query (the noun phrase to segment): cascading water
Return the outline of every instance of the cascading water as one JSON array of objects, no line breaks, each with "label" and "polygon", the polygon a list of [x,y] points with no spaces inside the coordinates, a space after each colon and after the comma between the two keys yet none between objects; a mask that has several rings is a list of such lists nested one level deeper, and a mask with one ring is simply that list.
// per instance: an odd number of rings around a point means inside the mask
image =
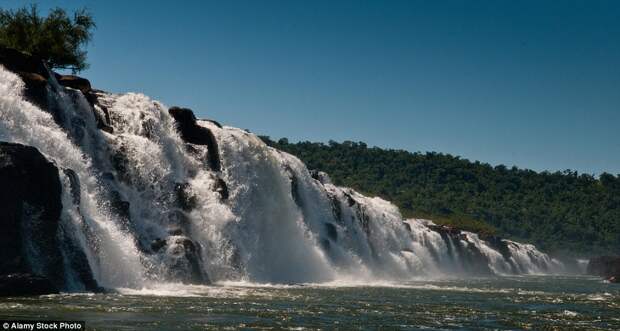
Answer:
[{"label": "cascading water", "polygon": [[[119,95],[96,92],[97,102],[91,104],[80,91],[60,86],[51,75],[47,93],[55,115],[26,101],[23,95],[24,83],[14,74],[0,67],[0,140],[34,146],[61,170],[63,211],[59,236],[67,271],[66,290],[83,290],[79,261],[88,264],[98,284],[112,288],[141,288],[169,282],[202,283],[236,280],[277,283],[324,282],[342,279],[371,280],[405,280],[415,277],[443,277],[456,274],[503,274],[559,272],[563,265],[532,246],[495,238],[482,239],[476,234],[443,228],[425,220],[404,219],[394,205],[379,198],[369,198],[350,189],[333,186],[326,174],[309,170],[297,158],[269,147],[253,134],[205,120],[195,120],[180,109],[177,116],[189,116],[191,120],[183,125],[164,105],[140,94]],[[109,130],[99,130],[96,115],[106,112]]]}]

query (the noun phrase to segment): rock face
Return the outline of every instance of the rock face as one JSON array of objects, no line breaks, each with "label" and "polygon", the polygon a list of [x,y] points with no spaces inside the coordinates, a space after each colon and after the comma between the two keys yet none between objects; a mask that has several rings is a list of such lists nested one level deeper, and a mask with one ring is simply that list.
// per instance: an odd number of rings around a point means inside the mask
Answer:
[{"label": "rock face", "polygon": [[[14,274],[35,273],[29,257],[38,253],[42,253],[43,259],[37,263],[37,269],[53,283],[57,286],[62,285],[63,278],[62,257],[59,249],[56,235],[62,210],[61,195],[62,191],[58,169],[33,147],[10,143],[0,142],[0,202],[0,216],[0,226],[4,229],[0,233],[0,273],[5,275]],[[24,279],[23,276],[14,279]]]},{"label": "rock face", "polygon": [[171,107],[169,110],[170,115],[174,118],[177,123],[177,127],[183,139],[188,143],[198,145],[206,145],[208,149],[208,164],[212,171],[220,171],[221,167],[217,142],[212,132],[207,128],[200,126],[196,123],[196,118],[191,109],[176,107]]},{"label": "rock face", "polygon": [[19,75],[25,83],[25,97],[40,107],[46,109],[48,108],[47,91],[49,73],[43,62],[38,58],[11,48],[0,46],[0,63],[7,69]]},{"label": "rock face", "polygon": [[588,264],[587,269],[587,273],[591,275],[595,275],[603,277],[607,279],[611,282],[617,282],[620,277],[620,256],[599,256],[591,259]]},{"label": "rock face", "polygon": [[41,295],[58,293],[58,289],[47,278],[27,273],[14,273],[16,274],[0,275],[0,297],[7,296]]}]

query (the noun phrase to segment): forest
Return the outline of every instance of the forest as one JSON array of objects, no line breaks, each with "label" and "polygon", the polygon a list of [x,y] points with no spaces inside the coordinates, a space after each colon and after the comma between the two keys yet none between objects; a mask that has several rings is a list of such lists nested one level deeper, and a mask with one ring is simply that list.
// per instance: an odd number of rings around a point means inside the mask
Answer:
[{"label": "forest", "polygon": [[268,145],[296,156],[306,163],[309,168],[323,171],[329,174],[334,184],[351,187],[368,195],[379,196],[396,204],[405,217],[427,218],[439,223],[459,228],[531,243],[549,252],[560,254],[583,254],[618,253],[620,246],[620,176],[604,173],[597,177],[569,170],[554,172],[540,172],[501,165],[495,166],[447,154],[432,152],[425,153],[369,147],[365,143],[347,141],[340,143],[332,141],[325,143],[303,142],[291,143],[285,138],[275,141],[266,136],[260,136]]}]

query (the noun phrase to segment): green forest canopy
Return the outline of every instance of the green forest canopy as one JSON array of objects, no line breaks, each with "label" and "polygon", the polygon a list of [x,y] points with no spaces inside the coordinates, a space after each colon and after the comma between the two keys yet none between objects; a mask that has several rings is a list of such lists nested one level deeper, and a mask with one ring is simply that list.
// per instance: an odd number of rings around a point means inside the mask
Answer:
[{"label": "green forest canopy", "polygon": [[36,4],[29,7],[24,7],[14,11],[0,8],[0,45],[13,48],[30,54],[45,60],[50,68],[63,69],[69,69],[74,72],[78,72],[87,68],[85,47],[92,37],[91,29],[96,26],[92,17],[85,9],[78,10],[74,13],[72,18],[61,8],[52,9],[46,17],[40,16]]},{"label": "green forest canopy", "polygon": [[267,137],[260,137],[269,145],[299,157],[310,168],[327,172],[335,184],[351,187],[366,194],[380,196],[397,204],[405,216],[429,218],[437,222],[475,231],[493,233],[509,238],[533,243],[548,252],[617,253],[620,249],[620,177],[605,173],[598,178],[568,170],[561,172],[540,172],[501,165],[495,167],[478,161],[474,162],[453,155],[430,152],[423,154],[397,150],[370,148],[364,143],[347,141],[340,143],[331,141],[327,144],[307,142],[290,143],[285,138],[275,142]]}]

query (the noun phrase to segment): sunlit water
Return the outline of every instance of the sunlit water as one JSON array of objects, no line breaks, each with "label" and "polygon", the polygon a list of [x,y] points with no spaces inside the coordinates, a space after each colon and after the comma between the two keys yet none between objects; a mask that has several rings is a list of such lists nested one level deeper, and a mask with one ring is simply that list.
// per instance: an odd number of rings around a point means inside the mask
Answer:
[{"label": "sunlit water", "polygon": [[389,328],[402,329],[474,329],[487,330],[539,329],[614,330],[620,329],[620,286],[603,282],[599,278],[551,276],[521,276],[512,277],[435,281],[416,281],[401,285],[387,284],[360,285],[337,283],[325,285],[297,285],[277,286],[230,283],[213,286],[173,286],[141,290],[123,290],[115,294],[65,294],[26,298],[3,298],[0,307],[0,319],[59,319],[84,320],[90,330],[193,330],[231,328],[300,329],[352,328],[361,329]]}]

